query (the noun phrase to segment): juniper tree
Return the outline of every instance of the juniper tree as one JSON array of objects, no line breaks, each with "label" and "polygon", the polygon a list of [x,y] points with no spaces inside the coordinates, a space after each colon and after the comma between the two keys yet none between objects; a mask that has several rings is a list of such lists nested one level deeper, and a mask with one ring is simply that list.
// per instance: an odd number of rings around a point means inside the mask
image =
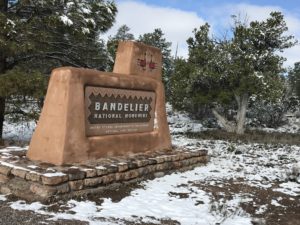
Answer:
[{"label": "juniper tree", "polygon": [[123,41],[134,40],[135,38],[133,34],[131,32],[130,34],[130,29],[127,25],[123,25],[118,28],[117,33],[113,36],[109,36],[107,43],[107,49],[109,57],[109,65],[107,70],[110,71],[112,71],[116,54],[117,49],[119,41]]},{"label": "juniper tree", "polygon": [[[15,5],[8,5],[8,0],[0,0],[0,113],[0,139],[2,135],[4,115],[9,112],[5,106],[7,101],[15,103],[19,106],[23,106],[23,101],[43,96],[46,84],[44,74],[49,74],[52,68],[59,66],[70,66],[105,69],[107,56],[103,42],[99,41],[100,35],[111,27],[115,19],[116,9],[114,2],[103,0],[94,1],[90,0],[19,0]],[[17,107],[10,111],[16,115],[27,115],[28,111],[21,107]]]},{"label": "juniper tree", "polygon": [[[283,90],[283,83],[281,75],[284,70],[283,67],[284,58],[277,53],[296,44],[292,36],[285,33],[288,29],[283,16],[280,12],[272,12],[269,18],[263,21],[253,21],[248,24],[242,22],[237,17],[233,17],[234,24],[230,38],[217,39],[210,36],[209,31],[210,27],[207,23],[194,31],[194,36],[187,40],[189,51],[189,56],[185,63],[190,68],[186,71],[175,68],[176,73],[173,79],[173,83],[184,89],[185,96],[181,96],[181,99],[187,101],[182,104],[190,107],[205,103],[211,105],[213,113],[222,127],[228,131],[240,134],[244,133],[246,114],[250,97],[254,96],[261,99],[275,99],[281,95]],[[231,107],[236,106],[237,114],[234,121],[230,121],[225,116],[220,113],[219,106],[229,106]],[[180,84],[183,76],[188,76],[183,80],[187,80],[186,85]],[[177,92],[177,87],[173,85],[173,93]],[[180,99],[178,95],[176,102]]]},{"label": "juniper tree", "polygon": [[293,69],[289,71],[289,73],[288,77],[291,88],[291,92],[297,96],[300,102],[300,62],[296,62]]},{"label": "juniper tree", "polygon": [[150,45],[160,49],[162,53],[162,59],[163,63],[162,65],[163,81],[165,85],[167,96],[168,97],[169,95],[170,77],[173,71],[173,59],[171,55],[171,47],[172,43],[167,41],[161,29],[157,28],[153,32],[144,34],[139,36],[138,41],[148,45]]}]

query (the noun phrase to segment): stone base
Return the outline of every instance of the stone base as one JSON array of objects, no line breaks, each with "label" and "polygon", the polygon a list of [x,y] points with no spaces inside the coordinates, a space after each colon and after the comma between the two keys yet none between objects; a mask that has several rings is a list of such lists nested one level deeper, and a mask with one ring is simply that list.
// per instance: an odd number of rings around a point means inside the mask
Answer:
[{"label": "stone base", "polygon": [[65,166],[57,166],[28,160],[25,156],[27,150],[17,149],[6,150],[0,150],[0,192],[6,194],[12,194],[23,199],[46,202],[58,198],[66,197],[67,198],[101,192],[108,189],[112,189],[130,183],[150,178],[159,177],[171,172],[191,169],[197,166],[207,163],[208,159],[206,150],[187,151],[182,149],[176,149],[172,151],[161,151],[138,154],[131,155],[127,157],[116,157],[104,158],[83,164],[77,164]]}]

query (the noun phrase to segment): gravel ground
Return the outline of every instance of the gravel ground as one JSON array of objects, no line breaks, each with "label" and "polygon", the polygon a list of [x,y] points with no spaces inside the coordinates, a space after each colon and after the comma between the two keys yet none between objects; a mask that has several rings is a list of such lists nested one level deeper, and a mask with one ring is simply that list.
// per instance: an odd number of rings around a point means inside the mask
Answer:
[{"label": "gravel ground", "polygon": [[[193,170],[182,173],[175,173],[171,175],[123,187],[117,190],[111,190],[101,194],[95,195],[69,201],[60,201],[40,206],[36,212],[27,210],[33,208],[30,203],[21,202],[14,198],[0,195],[0,225],[19,224],[89,224],[93,225],[104,224],[132,225],[136,224],[143,225],[157,224],[170,225],[193,225],[197,224],[206,225],[240,225],[239,221],[244,219],[246,225],[300,225],[300,146],[296,145],[246,143],[210,140],[190,139],[177,135],[172,142],[183,145],[187,148],[205,148],[210,149],[211,160],[206,166],[198,167]],[[17,204],[22,211],[12,209],[10,204]],[[206,216],[206,221],[198,222]],[[50,220],[56,216],[56,221]]]},{"label": "gravel ground", "polygon": [[72,220],[62,220],[54,221],[48,220],[49,216],[40,215],[35,213],[31,211],[21,211],[12,209],[6,202],[0,204],[0,225],[35,225],[39,224],[58,225],[85,225],[89,223],[85,222],[84,222]]}]

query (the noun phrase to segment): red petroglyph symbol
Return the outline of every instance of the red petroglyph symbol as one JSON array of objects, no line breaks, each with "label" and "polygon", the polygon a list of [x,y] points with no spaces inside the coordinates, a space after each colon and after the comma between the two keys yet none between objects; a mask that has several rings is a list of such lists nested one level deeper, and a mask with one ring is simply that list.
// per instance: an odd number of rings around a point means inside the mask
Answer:
[{"label": "red petroglyph symbol", "polygon": [[149,63],[149,67],[151,71],[155,69],[156,69],[156,63],[152,61],[153,56],[151,54],[151,61]]},{"label": "red petroglyph symbol", "polygon": [[138,65],[144,70],[146,70],[146,64],[147,66],[146,57],[146,53],[144,53],[144,59],[138,59]]},{"label": "red petroglyph symbol", "polygon": [[144,58],[142,59],[138,58],[140,59],[137,59],[138,64],[142,69],[143,70],[145,71],[147,68],[147,64],[150,70],[151,71],[155,69],[156,69],[156,67],[157,63],[153,62],[153,55],[151,55],[151,57],[150,62],[147,62],[146,55],[147,57],[147,53],[144,53]]}]

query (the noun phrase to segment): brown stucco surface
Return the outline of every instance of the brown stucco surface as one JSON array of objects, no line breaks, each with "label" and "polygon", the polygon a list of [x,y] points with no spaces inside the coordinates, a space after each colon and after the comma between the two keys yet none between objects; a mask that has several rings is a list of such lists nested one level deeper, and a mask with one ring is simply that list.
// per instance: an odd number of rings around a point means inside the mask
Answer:
[{"label": "brown stucco surface", "polygon": [[[160,150],[161,149],[171,149],[171,141],[166,117],[164,88],[161,80],[146,76],[147,74],[140,76],[125,74],[101,72],[96,70],[72,68],[72,67],[57,68],[52,72],[44,105],[38,124],[32,138],[28,152],[27,157],[32,160],[38,160],[58,165],[75,163],[76,162],[84,162],[106,156],[128,155],[132,153]],[[96,86],[134,90],[154,91],[156,95],[155,110],[157,126],[152,132],[134,133],[87,137],[86,133],[85,102],[84,90],[85,86]],[[122,60],[118,62],[122,65]]]},{"label": "brown stucco surface", "polygon": [[[161,82],[162,76],[162,57],[160,49],[150,46],[144,45],[146,44],[136,42],[128,41],[124,41],[119,43],[113,72],[118,73],[128,74],[135,75],[140,76],[138,77],[144,76],[155,79]],[[142,68],[139,64],[140,60],[145,60],[146,65]],[[149,66],[151,59],[154,64],[155,69],[150,69]]]}]

